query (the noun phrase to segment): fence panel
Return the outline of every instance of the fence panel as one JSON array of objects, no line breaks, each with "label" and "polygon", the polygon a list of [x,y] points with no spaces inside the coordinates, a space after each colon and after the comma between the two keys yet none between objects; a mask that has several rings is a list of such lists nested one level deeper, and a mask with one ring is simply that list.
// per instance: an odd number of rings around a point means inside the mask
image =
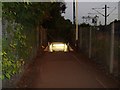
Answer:
[{"label": "fence panel", "polygon": [[120,38],[120,23],[110,23],[112,24],[105,26],[107,27],[102,26],[96,27],[95,26],[81,27],[79,29],[79,47],[81,51],[85,53],[88,57],[92,59],[97,63],[100,65],[101,65],[102,69],[107,71],[115,76],[118,76],[118,65],[120,58],[120,54],[119,56],[120,50],[120,42],[119,44]]},{"label": "fence panel", "polygon": [[87,54],[88,54],[89,50],[89,29],[91,28],[87,27],[87,28],[82,27],[81,29],[80,27],[79,34],[79,38],[80,36],[79,41],[79,48]]},{"label": "fence panel", "polygon": [[113,71],[114,75],[119,77],[120,80],[120,71],[119,73],[120,67],[119,68],[120,62],[120,22],[116,23],[115,24],[115,30],[114,28],[115,32],[114,35],[115,33],[114,37],[115,35],[114,40],[114,60]]}]

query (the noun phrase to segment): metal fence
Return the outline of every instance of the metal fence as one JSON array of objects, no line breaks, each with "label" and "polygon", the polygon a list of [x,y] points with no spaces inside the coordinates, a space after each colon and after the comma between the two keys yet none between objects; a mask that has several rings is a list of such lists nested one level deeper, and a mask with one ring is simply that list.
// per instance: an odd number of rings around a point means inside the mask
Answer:
[{"label": "metal fence", "polygon": [[79,41],[78,45],[81,51],[85,53],[90,58],[100,65],[101,65],[102,69],[106,70],[113,75],[117,77],[119,76],[119,71],[118,73],[119,69],[118,65],[120,58],[120,54],[119,56],[120,52],[120,22],[114,22],[109,25],[105,27],[106,26],[101,26],[97,27],[93,26],[83,27],[79,27]]}]

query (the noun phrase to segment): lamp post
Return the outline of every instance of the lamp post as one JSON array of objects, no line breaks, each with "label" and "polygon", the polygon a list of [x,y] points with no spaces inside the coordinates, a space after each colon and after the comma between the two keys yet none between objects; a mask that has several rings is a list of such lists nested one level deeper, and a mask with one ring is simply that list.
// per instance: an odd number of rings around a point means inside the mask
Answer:
[{"label": "lamp post", "polygon": [[76,29],[75,36],[76,34],[75,41],[75,46],[77,51],[78,43],[78,0],[76,0],[76,20],[75,18],[76,25]]}]

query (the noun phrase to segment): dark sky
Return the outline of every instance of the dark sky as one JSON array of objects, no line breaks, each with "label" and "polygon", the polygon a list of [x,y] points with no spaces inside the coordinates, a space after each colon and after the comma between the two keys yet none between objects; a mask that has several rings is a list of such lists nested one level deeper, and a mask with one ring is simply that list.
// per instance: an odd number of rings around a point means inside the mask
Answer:
[{"label": "dark sky", "polygon": [[[78,2],[78,14],[79,12],[78,16],[79,20],[78,19],[79,23],[82,23],[83,21],[82,16],[88,16],[88,15],[92,17],[93,17],[97,14],[87,14],[90,13],[98,13],[95,11],[91,9],[93,8],[100,8],[105,7],[105,3],[108,7],[111,7],[107,9],[108,15],[111,11],[112,13],[110,15],[108,18],[107,23],[108,21],[108,24],[113,21],[113,20],[118,19],[118,2]],[[67,10],[66,8],[66,13],[64,15],[66,19],[71,19],[69,20],[73,21],[73,13],[72,8],[73,10],[73,5],[72,0],[68,1],[70,2],[66,2]],[[99,24],[100,20],[103,25],[104,23],[104,17],[102,15],[98,14],[97,15],[99,16],[98,20],[98,24]],[[95,9],[97,10],[103,14],[104,14],[104,9]],[[90,21],[87,22],[91,23],[91,19]],[[117,8],[114,10],[115,6]],[[112,12],[112,11],[113,9],[114,11]]]}]

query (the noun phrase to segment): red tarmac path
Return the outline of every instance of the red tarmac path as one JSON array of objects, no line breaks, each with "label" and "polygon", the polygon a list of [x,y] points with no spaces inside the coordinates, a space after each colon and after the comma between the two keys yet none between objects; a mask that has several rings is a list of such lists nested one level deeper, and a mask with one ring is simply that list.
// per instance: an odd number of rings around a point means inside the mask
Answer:
[{"label": "red tarmac path", "polygon": [[117,82],[106,75],[101,71],[97,68],[96,64],[93,63],[88,59],[81,54],[78,55],[74,52],[66,52],[68,53],[60,52],[52,52],[54,53],[45,52],[43,56],[41,58],[38,54],[38,56],[28,67],[23,75],[20,82],[18,83],[18,87],[22,87],[39,88],[118,88],[118,84]]}]

